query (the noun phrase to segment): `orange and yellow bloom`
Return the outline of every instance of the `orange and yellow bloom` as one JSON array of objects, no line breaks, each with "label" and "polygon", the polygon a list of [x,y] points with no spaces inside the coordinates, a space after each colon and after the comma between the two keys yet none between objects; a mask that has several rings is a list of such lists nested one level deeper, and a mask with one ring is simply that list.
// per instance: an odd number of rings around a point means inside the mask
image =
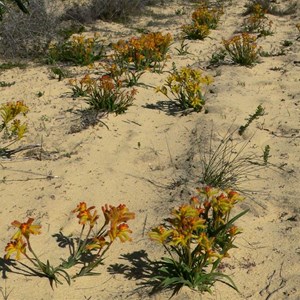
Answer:
[{"label": "orange and yellow bloom", "polygon": [[5,256],[5,259],[9,259],[11,256],[11,255],[15,253],[16,255],[16,260],[20,260],[21,254],[25,255],[26,253],[26,245],[27,245],[23,240],[22,238],[18,238],[20,239],[13,240],[9,242],[5,248],[6,253],[7,252]]},{"label": "orange and yellow bloom", "polygon": [[95,209],[95,206],[92,206],[88,208],[85,202],[80,202],[77,206],[72,212],[74,213],[78,212],[77,218],[79,219],[79,224],[84,225],[88,222],[91,228],[92,227],[96,224],[96,222],[99,217],[99,215],[97,215],[97,211],[91,212],[91,211]]},{"label": "orange and yellow bloom", "polygon": [[14,234],[12,238],[13,240],[17,240],[21,238],[21,236],[23,236],[27,239],[29,239],[30,235],[31,234],[36,235],[40,234],[41,225],[36,224],[32,224],[34,220],[33,218],[29,218],[27,222],[23,223],[20,222],[16,220],[11,223],[13,226],[19,228],[19,230]]}]

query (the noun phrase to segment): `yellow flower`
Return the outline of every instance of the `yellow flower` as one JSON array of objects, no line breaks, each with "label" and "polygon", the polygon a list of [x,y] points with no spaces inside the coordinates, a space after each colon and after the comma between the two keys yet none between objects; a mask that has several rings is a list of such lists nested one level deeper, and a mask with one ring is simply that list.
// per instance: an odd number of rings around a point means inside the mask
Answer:
[{"label": "yellow flower", "polygon": [[148,234],[151,240],[156,241],[162,244],[166,242],[166,241],[172,233],[172,230],[166,230],[163,226],[159,226],[157,227],[152,229]]},{"label": "yellow flower", "polygon": [[29,218],[27,222],[23,223],[20,222],[16,220],[11,223],[13,226],[19,228],[19,230],[14,234],[12,238],[13,240],[17,240],[21,238],[21,236],[23,236],[27,239],[29,239],[30,234],[32,234],[37,235],[41,233],[40,231],[41,225],[34,225],[32,224],[34,220],[33,218]]},{"label": "yellow flower", "polygon": [[21,255],[22,254],[26,254],[26,245],[27,245],[23,240],[22,238],[19,238],[8,243],[6,247],[5,246],[5,251],[7,252],[5,256],[5,259],[9,259],[12,254],[15,253],[16,253],[16,260],[19,260]]},{"label": "yellow flower", "polygon": [[20,139],[24,136],[27,131],[27,125],[25,124],[21,124],[21,121],[17,119],[14,119],[11,127],[10,128],[11,133],[17,135],[18,139]]},{"label": "yellow flower", "polygon": [[169,243],[170,246],[179,246],[179,245],[186,248],[187,244],[191,238],[191,235],[189,234],[185,234],[174,231],[173,232],[172,239]]},{"label": "yellow flower", "polygon": [[117,226],[116,234],[116,237],[119,238],[122,243],[128,241],[132,241],[128,234],[133,232],[129,229],[129,226],[125,223],[123,223]]}]

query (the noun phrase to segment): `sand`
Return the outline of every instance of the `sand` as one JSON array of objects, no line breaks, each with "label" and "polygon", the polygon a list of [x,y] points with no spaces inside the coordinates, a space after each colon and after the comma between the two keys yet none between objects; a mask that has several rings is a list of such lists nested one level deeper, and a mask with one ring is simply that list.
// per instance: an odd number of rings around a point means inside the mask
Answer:
[{"label": "sand", "polygon": [[[57,264],[60,257],[66,257],[67,249],[59,248],[53,236],[61,231],[66,235],[78,233],[80,229],[74,216],[70,213],[81,200],[100,209],[106,203],[114,205],[123,203],[137,215],[129,224],[133,232],[131,243],[115,243],[107,254],[103,265],[97,269],[102,275],[77,279],[69,286],[65,283],[52,290],[46,279],[6,272],[7,279],[0,282],[0,287],[11,291],[9,299],[73,299],[168,299],[172,292],[164,291],[149,297],[149,287],[141,285],[144,280],[139,263],[160,258],[164,253],[162,248],[148,239],[147,232],[167,216],[171,208],[188,201],[200,184],[201,176],[201,150],[213,130],[213,145],[217,145],[220,139],[229,129],[234,130],[245,124],[245,120],[261,104],[265,110],[265,115],[254,121],[242,136],[234,132],[236,142],[249,142],[248,150],[261,155],[266,145],[271,147],[270,167],[259,170],[240,187],[247,192],[246,199],[235,211],[249,208],[249,212],[236,222],[244,231],[235,241],[238,248],[231,251],[231,257],[226,259],[224,272],[232,277],[240,293],[221,283],[216,284],[211,295],[198,293],[185,287],[172,299],[300,299],[299,244],[299,183],[300,161],[299,151],[300,133],[300,91],[299,87],[300,43],[295,25],[300,21],[299,13],[287,16],[267,16],[273,21],[274,35],[258,39],[258,44],[266,51],[280,51],[284,40],[292,41],[292,45],[284,48],[285,54],[281,56],[261,57],[260,62],[250,68],[231,64],[209,67],[209,60],[213,51],[220,47],[222,38],[228,38],[241,27],[245,1],[232,1],[232,5],[226,6],[219,25],[204,41],[188,41],[189,54],[182,56],[178,55],[179,40],[173,43],[165,70],[170,70],[173,62],[178,66],[189,65],[200,68],[215,79],[208,93],[205,107],[208,113],[172,114],[167,107],[157,107],[158,101],[168,101],[162,94],[155,93],[155,87],[163,83],[169,73],[157,74],[146,72],[141,78],[142,86],[137,87],[138,93],[133,106],[123,115],[108,115],[97,125],[78,132],[69,130],[79,122],[76,111],[85,105],[81,99],[72,99],[68,78],[59,81],[51,77],[50,67],[31,63],[24,69],[16,68],[0,72],[1,81],[16,83],[10,87],[0,87],[1,102],[23,100],[30,109],[27,119],[29,132],[21,144],[38,144],[42,146],[33,151],[16,153],[11,159],[1,159],[0,193],[1,199],[0,226],[1,230],[0,249],[4,248],[14,231],[10,224],[13,220],[26,221],[30,216],[42,225],[42,235],[32,237],[32,244],[41,258]],[[192,5],[173,3],[167,7],[156,7],[153,15],[136,18],[134,25],[98,22],[92,26],[106,41],[138,35],[134,28],[146,28],[153,31],[169,32],[175,36],[180,32],[180,25],[188,23]],[[72,73],[80,78],[88,69],[73,66]],[[183,15],[174,14],[177,9],[185,11]],[[126,268],[118,269],[116,264],[124,264]]]}]

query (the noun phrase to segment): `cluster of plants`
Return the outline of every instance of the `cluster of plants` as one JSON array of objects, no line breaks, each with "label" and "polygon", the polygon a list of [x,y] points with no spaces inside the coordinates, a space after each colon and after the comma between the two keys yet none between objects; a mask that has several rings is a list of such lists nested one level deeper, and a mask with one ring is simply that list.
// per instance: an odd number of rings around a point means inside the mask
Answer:
[{"label": "cluster of plants", "polygon": [[[212,78],[203,74],[201,70],[190,68],[192,67],[184,67],[179,70],[173,64],[173,69],[171,73],[166,80],[164,85],[157,88],[157,92],[161,93],[168,97],[170,100],[178,102],[179,106],[183,109],[191,108],[197,112],[201,111],[202,108],[205,103],[205,87],[212,83]],[[171,94],[173,97],[168,96]]]},{"label": "cluster of plants", "polygon": [[48,63],[54,63],[58,61],[69,62],[79,65],[83,66],[91,64],[95,61],[100,59],[105,55],[104,51],[104,47],[99,40],[96,34],[92,37],[85,37],[82,35],[78,35],[72,36],[70,40],[64,41],[59,43],[51,44],[48,50]]},{"label": "cluster of plants", "polygon": [[21,116],[25,117],[29,110],[27,106],[21,101],[15,102],[8,102],[4,104],[1,104],[0,109],[1,124],[0,125],[1,142],[0,149],[0,156],[10,156],[9,148],[16,142],[23,138],[27,130],[27,124],[19,119],[17,119]]},{"label": "cluster of plants", "polygon": [[245,66],[250,66],[258,61],[260,48],[258,48],[256,41],[257,40],[256,36],[252,35],[245,32],[234,36],[228,39],[223,39],[223,45],[226,52],[234,63],[239,64]]},{"label": "cluster of plants", "polygon": [[243,199],[238,193],[232,190],[221,191],[217,188],[205,187],[198,190],[198,196],[192,198],[189,204],[184,204],[179,207],[172,210],[171,217],[167,218],[162,224],[152,229],[149,235],[152,240],[162,245],[169,257],[163,257],[158,263],[158,273],[153,279],[153,283],[160,288],[172,288],[178,291],[183,285],[202,292],[206,291],[211,292],[211,288],[216,281],[220,281],[237,290],[236,286],[229,276],[220,271],[220,263],[227,257],[229,257],[229,250],[236,247],[234,243],[237,235],[241,233],[241,229],[233,223],[248,211],[243,211],[235,216],[231,216],[232,209]]},{"label": "cluster of plants", "polygon": [[[159,261],[152,262],[154,266],[154,276],[149,281],[156,289],[171,288],[178,290],[184,285],[202,292],[207,291],[211,292],[211,288],[216,281],[224,282],[233,288],[237,289],[231,278],[220,270],[222,260],[229,256],[228,251],[236,247],[234,243],[236,236],[242,232],[235,224],[236,220],[248,211],[243,211],[232,218],[231,213],[236,204],[244,199],[238,193],[230,189],[223,191],[217,188],[205,187],[198,190],[198,196],[192,198],[189,204],[184,204],[172,210],[171,217],[157,227],[151,229],[149,233],[150,239],[163,245],[169,257],[164,257]],[[66,236],[61,232],[53,235],[57,240],[58,245],[63,248],[67,248],[69,253],[67,258],[60,258],[61,262],[55,266],[48,260],[43,261],[34,249],[34,242],[32,242],[32,236],[41,234],[41,225],[34,223],[34,218],[30,218],[25,222],[14,221],[10,224],[18,230],[12,236],[5,248],[5,260],[21,274],[47,278],[52,288],[65,281],[70,285],[73,279],[84,276],[98,275],[97,267],[101,265],[112,244],[118,239],[123,243],[131,240],[130,236],[132,232],[129,228],[127,222],[135,218],[135,214],[129,211],[125,205],[121,204],[117,206],[106,205],[101,208],[104,218],[102,226],[98,226],[99,215],[94,206],[88,207],[85,202],[80,202],[72,212],[78,218],[78,222],[81,227],[79,234]],[[27,261],[21,262],[22,257]],[[15,261],[11,257],[15,255]]]},{"label": "cluster of plants", "polygon": [[84,97],[84,98],[90,109],[100,113],[106,113],[113,112],[117,114],[124,113],[133,102],[137,90],[133,88],[129,91],[122,88],[122,81],[114,82],[113,78],[107,75],[104,75],[98,78],[93,78],[87,74],[80,80],[75,79],[71,79],[69,82],[72,88],[74,98],[75,97]]},{"label": "cluster of plants", "polygon": [[166,60],[169,56],[167,54],[172,41],[172,37],[169,33],[164,35],[160,32],[151,32],[147,34],[143,34],[139,37],[133,37],[127,41],[120,40],[116,43],[112,45],[114,52],[111,57],[114,63],[119,66],[122,70],[123,68],[128,69],[132,68],[138,71],[149,69],[154,72],[159,72],[162,70]]},{"label": "cluster of plants", "polygon": [[[233,280],[221,270],[222,261],[229,257],[229,250],[236,248],[235,239],[242,231],[234,223],[248,211],[243,211],[232,217],[232,211],[244,198],[234,189],[234,184],[244,171],[247,175],[250,169],[245,162],[247,158],[239,156],[243,149],[233,154],[236,146],[229,146],[232,139],[228,136],[203,164],[203,184],[208,186],[198,189],[198,195],[189,202],[173,209],[169,218],[149,232],[150,239],[162,245],[168,256],[156,262],[154,276],[149,282],[159,288],[174,288],[177,292],[183,285],[204,292],[209,291],[218,280],[237,290]],[[66,236],[61,232],[55,235],[60,246],[69,249],[68,257],[55,266],[48,260],[42,261],[33,247],[32,236],[41,234],[41,224],[34,224],[34,219],[30,218],[25,222],[13,221],[12,225],[18,229],[5,248],[5,259],[11,261],[14,254],[17,262],[24,257],[28,263],[13,263],[14,267],[26,274],[47,278],[52,286],[66,282],[71,285],[72,279],[83,276],[96,275],[95,269],[100,266],[114,241],[118,239],[122,242],[131,241],[128,221],[135,218],[134,213],[130,212],[125,205],[102,207],[104,219],[102,226],[98,226],[99,215],[94,206],[88,207],[85,202],[80,202],[72,212],[78,219],[81,227],[79,235]],[[162,73],[173,37],[169,34],[164,35],[160,32],[152,32],[126,40],[120,40],[112,45],[112,52],[102,64],[106,74],[95,78],[87,74],[82,79],[73,79],[69,81],[74,97],[83,97],[91,110],[101,113],[124,113],[133,103],[137,90],[126,88],[138,85],[139,78],[148,70]],[[259,3],[255,3],[249,16],[244,21],[244,32],[222,42],[224,48],[214,57],[223,61],[227,54],[234,63],[249,67],[258,61],[259,49],[256,42],[257,37],[248,33],[256,33],[266,35],[271,33],[271,24],[266,17],[267,9]],[[191,109],[199,113],[205,104],[205,95],[207,87],[212,83],[212,79],[200,70],[188,66],[178,70],[174,63],[166,82],[156,90],[175,102],[183,109]],[[69,40],[50,45],[48,53],[49,62],[67,61],[82,66],[89,65],[105,56],[104,46],[100,42],[97,36],[86,38],[82,35],[75,35]],[[7,148],[15,142],[23,137],[27,129],[27,125],[15,118],[19,115],[26,115],[28,108],[23,102],[1,104],[0,111],[2,122],[0,129],[2,139],[9,142],[0,148],[0,156],[7,155]],[[182,27],[186,39],[203,39],[209,35],[211,29],[215,29],[223,12],[220,7],[208,7],[208,0],[192,13],[192,24]],[[96,10],[92,13],[103,19],[119,19],[124,12],[118,9],[122,7],[118,1],[93,0],[105,13]],[[238,132],[241,136],[249,125],[256,119],[264,114],[264,109],[260,104],[254,114],[249,116],[247,123],[239,128]],[[267,164],[271,148],[267,145],[264,150],[263,161]],[[178,51],[181,55],[187,53],[187,45],[183,40]],[[15,0],[16,4],[26,13],[27,9],[21,0]],[[132,7],[140,2],[136,1],[129,3]],[[57,73],[60,80],[64,75]]]},{"label": "cluster of plants", "polygon": [[254,5],[250,15],[246,18],[244,20],[243,27],[244,32],[257,33],[260,35],[263,36],[271,35],[272,33],[272,29],[271,31],[272,25],[272,21],[270,21],[266,15],[266,12],[260,4],[255,4],[257,5]]},{"label": "cluster of plants", "polygon": [[[72,235],[66,236],[61,232],[55,235],[60,246],[69,249],[69,256],[65,259],[61,259],[61,263],[54,267],[49,260],[45,262],[40,259],[33,246],[31,236],[41,234],[41,225],[33,223],[34,219],[30,218],[24,223],[14,220],[11,225],[18,229],[4,249],[6,252],[5,259],[10,261],[13,254],[18,262],[22,257],[26,259],[27,263],[20,262],[19,266],[13,264],[22,274],[43,277],[48,279],[51,286],[63,283],[63,279],[70,285],[72,279],[83,276],[98,275],[93,270],[103,263],[104,256],[107,254],[112,244],[118,239],[123,243],[127,241],[131,241],[129,234],[132,233],[128,226],[127,222],[135,218],[135,214],[129,211],[125,205],[121,204],[117,206],[106,205],[102,207],[104,219],[103,225],[99,228],[98,223],[99,215],[94,206],[88,207],[85,202],[80,202],[72,212],[77,216],[81,228],[79,236],[73,237]],[[72,267],[79,267],[79,271],[72,272]]]},{"label": "cluster of plants", "polygon": [[209,35],[211,29],[216,29],[221,15],[222,15],[223,11],[221,8],[217,7],[209,8],[206,4],[202,4],[192,13],[192,23],[188,25],[182,26],[182,30],[185,35],[187,39],[198,40],[202,40]]}]

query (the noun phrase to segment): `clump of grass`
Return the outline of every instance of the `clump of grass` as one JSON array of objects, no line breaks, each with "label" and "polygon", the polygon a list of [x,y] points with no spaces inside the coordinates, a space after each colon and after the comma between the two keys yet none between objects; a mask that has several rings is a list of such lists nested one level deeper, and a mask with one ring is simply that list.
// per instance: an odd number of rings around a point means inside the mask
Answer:
[{"label": "clump of grass", "polygon": [[227,53],[225,49],[218,49],[216,52],[212,53],[211,59],[210,60],[210,64],[215,65],[217,65],[223,63],[225,59]]},{"label": "clump of grass", "polygon": [[[234,139],[234,135],[235,131],[231,132],[231,127],[226,134],[216,144],[213,142],[214,138],[212,131],[209,137],[209,140],[203,140],[200,138],[200,150],[202,154],[200,159],[201,167],[201,183],[207,185],[224,189],[231,188],[241,192],[245,192],[243,184],[252,180],[257,176],[259,170],[266,166],[265,165],[261,157],[255,153],[248,151],[248,147],[251,141],[251,139],[241,142]],[[201,147],[203,145],[209,145],[205,146]]]},{"label": "clump of grass", "polygon": [[72,35],[77,34],[81,34],[85,31],[85,27],[81,24],[79,22],[79,24],[75,22],[70,22],[72,23],[67,26],[64,26],[63,28],[59,30],[58,34],[65,40],[68,40]]},{"label": "clump of grass", "polygon": [[249,116],[245,125],[240,126],[239,130],[238,131],[239,135],[242,135],[245,131],[250,125],[252,122],[265,114],[265,112],[264,108],[260,105],[258,105],[254,114],[249,115]]},{"label": "clump of grass", "polygon": [[188,44],[183,37],[182,39],[181,37],[180,42],[180,46],[177,48],[174,49],[177,51],[178,55],[182,56],[188,54],[189,54],[189,50],[188,52],[189,48]]},{"label": "clump of grass", "polygon": [[289,40],[285,40],[282,42],[282,46],[285,47],[289,47],[293,45],[293,42]]},{"label": "clump of grass", "polygon": [[26,63],[14,62],[6,62],[8,63],[4,63],[0,64],[0,70],[7,70],[15,68],[25,69],[27,66],[27,64]]}]

